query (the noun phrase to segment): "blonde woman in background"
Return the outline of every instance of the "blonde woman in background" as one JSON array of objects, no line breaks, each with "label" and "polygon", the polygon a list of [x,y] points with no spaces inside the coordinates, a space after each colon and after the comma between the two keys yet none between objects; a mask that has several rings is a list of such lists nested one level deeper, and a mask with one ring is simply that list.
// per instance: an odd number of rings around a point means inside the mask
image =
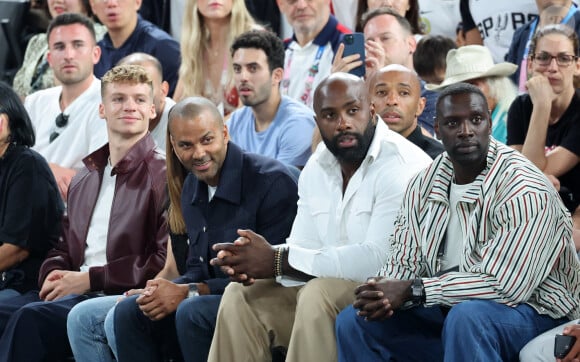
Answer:
[{"label": "blonde woman in background", "polygon": [[181,37],[181,50],[182,60],[179,75],[179,79],[175,93],[174,98],[177,101],[190,96],[203,96],[213,101],[223,115],[227,115],[238,107],[238,95],[232,80],[233,76],[229,48],[234,38],[244,32],[256,27],[255,22],[246,8],[243,0],[188,0],[185,7]]}]

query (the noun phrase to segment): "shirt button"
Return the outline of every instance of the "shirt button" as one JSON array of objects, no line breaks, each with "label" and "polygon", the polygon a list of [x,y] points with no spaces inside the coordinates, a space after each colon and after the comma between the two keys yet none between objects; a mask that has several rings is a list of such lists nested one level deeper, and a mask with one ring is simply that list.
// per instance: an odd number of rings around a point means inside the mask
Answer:
[{"label": "shirt button", "polygon": [[202,262],[203,264],[204,260],[203,257],[200,256],[199,258],[200,262]]}]

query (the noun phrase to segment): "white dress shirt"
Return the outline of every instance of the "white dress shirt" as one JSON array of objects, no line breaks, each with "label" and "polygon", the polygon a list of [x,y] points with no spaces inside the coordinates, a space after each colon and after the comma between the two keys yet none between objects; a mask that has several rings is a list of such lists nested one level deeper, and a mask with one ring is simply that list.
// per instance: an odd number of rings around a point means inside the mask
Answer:
[{"label": "white dress shirt", "polygon": [[[431,159],[419,148],[395,132],[391,131],[379,117],[375,134],[364,161],[349,181],[343,196],[342,188],[343,180],[339,163],[321,142],[301,173],[298,190],[299,194],[298,209],[291,233],[286,243],[289,248],[289,263],[293,268],[317,277],[332,277],[360,281],[375,275],[384,264],[389,254],[387,240],[393,229],[394,220],[402,202],[404,192],[411,177],[431,163]],[[285,286],[300,285],[300,282],[284,276],[280,281]]]}]

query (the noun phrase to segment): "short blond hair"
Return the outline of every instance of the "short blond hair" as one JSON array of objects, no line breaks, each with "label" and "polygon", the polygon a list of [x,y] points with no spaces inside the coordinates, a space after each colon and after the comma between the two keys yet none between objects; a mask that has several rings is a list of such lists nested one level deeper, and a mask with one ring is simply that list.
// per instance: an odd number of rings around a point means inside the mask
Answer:
[{"label": "short blond hair", "polygon": [[101,80],[101,96],[104,97],[106,87],[110,84],[115,83],[145,84],[149,85],[151,92],[151,97],[153,97],[153,83],[151,78],[143,66],[130,64],[123,64],[114,67],[105,73]]}]

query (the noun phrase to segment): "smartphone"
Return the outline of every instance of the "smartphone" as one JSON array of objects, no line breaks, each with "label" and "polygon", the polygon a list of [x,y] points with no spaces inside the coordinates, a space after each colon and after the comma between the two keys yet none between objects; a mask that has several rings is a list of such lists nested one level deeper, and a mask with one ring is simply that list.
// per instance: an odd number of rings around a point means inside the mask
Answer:
[{"label": "smartphone", "polygon": [[351,34],[345,34],[343,38],[344,48],[343,57],[355,54],[359,54],[360,56],[359,60],[362,61],[362,65],[359,66],[349,71],[352,74],[361,77],[365,76],[366,71],[365,62],[365,46],[364,33],[356,32]]},{"label": "smartphone", "polygon": [[555,336],[554,355],[557,358],[563,358],[569,353],[576,341],[576,337],[572,336],[558,334]]}]

